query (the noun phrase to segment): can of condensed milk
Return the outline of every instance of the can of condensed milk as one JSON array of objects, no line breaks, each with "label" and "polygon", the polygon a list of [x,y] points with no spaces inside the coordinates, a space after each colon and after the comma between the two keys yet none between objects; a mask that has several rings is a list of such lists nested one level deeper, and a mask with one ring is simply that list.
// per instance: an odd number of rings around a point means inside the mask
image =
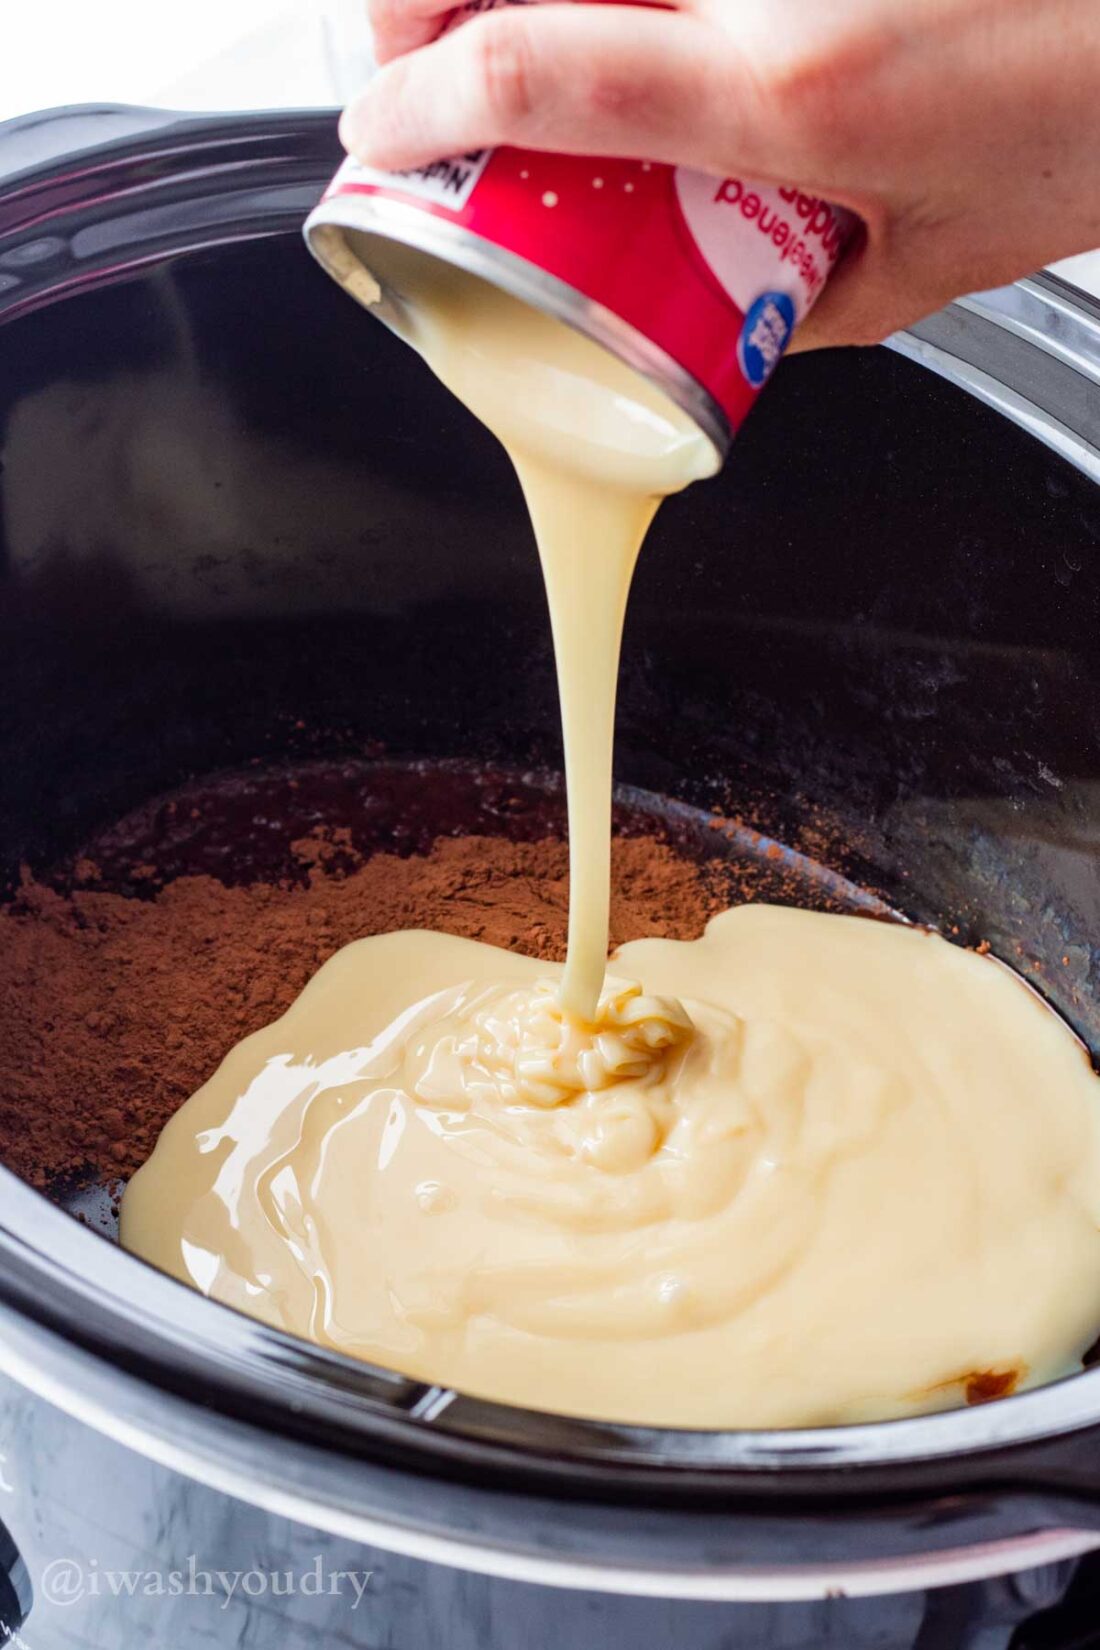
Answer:
[{"label": "can of condensed milk", "polygon": [[[804,191],[657,163],[582,157],[501,147],[478,151],[404,172],[383,172],[347,159],[305,225],[306,242],[322,266],[364,304],[377,302],[379,289],[347,231],[396,241],[459,266],[572,326],[642,373],[690,416],[722,455],[783,354],[795,327],[820,295],[854,225],[852,215]],[[485,0],[477,0],[466,11],[486,9]]]}]

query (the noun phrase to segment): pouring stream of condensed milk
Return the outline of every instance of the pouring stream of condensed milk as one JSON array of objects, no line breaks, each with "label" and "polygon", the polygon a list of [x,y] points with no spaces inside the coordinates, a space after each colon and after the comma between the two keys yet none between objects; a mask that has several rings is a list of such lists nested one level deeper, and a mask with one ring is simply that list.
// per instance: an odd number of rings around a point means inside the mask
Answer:
[{"label": "pouring stream of condensed milk", "polygon": [[464,271],[399,245],[348,232],[347,241],[380,282],[385,316],[465,405],[503,442],[518,473],[532,519],[548,596],[556,660],[564,741],[569,822],[571,887],[567,960],[560,994],[567,1014],[593,1022],[606,970],[609,917],[612,762],[617,673],[627,596],[640,546],[662,498],[714,473],[720,460],[714,446],[671,400],[608,351],[562,323]]},{"label": "pouring stream of condensed milk", "polygon": [[823,1424],[924,1412],[1052,1379],[1077,1367],[1100,1322],[1100,1092],[1080,1044],[1042,1003],[1003,967],[915,929],[799,911],[747,906],[716,918],[697,942],[631,942],[607,965],[611,768],[616,674],[624,608],[637,552],[660,498],[715,470],[713,447],[657,389],[580,334],[458,271],[373,239],[359,250],[381,284],[365,294],[509,449],[535,526],[552,616],[566,755],[572,871],[565,969],[448,936],[418,932],[364,939],[333,956],[280,1021],[242,1042],[171,1122],[123,1198],[122,1237],[126,1246],[220,1300],[326,1345],[443,1385],[538,1408],[631,1422],[715,1427]]}]

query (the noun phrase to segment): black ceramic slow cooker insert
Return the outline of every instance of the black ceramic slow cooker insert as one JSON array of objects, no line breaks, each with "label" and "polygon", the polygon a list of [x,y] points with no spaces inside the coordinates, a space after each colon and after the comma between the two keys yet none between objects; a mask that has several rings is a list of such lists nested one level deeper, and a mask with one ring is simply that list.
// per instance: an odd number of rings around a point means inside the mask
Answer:
[{"label": "black ceramic slow cooker insert", "polygon": [[[0,127],[0,774],[0,873],[10,890],[23,864],[42,874],[155,796],[235,771],[343,763],[368,786],[373,751],[422,775],[428,809],[441,774],[545,775],[560,769],[556,692],[539,573],[517,484],[502,453],[411,353],[328,282],[303,249],[301,224],[340,157],[331,113],[206,119],[83,109]],[[37,1650],[135,1642],[378,1646],[785,1646],[1056,1647],[1100,1610],[1086,1552],[1100,1545],[1100,1369],[992,1404],[914,1420],[816,1431],[713,1433],[631,1428],[535,1414],[422,1384],[320,1351],[209,1302],[119,1250],[65,1184],[42,1195],[0,1167],[0,1628]],[[785,363],[716,480],[669,501],[645,549],[627,621],[616,759],[624,809],[654,810],[687,838],[713,807],[767,835],[798,873],[976,942],[1025,970],[1095,1052],[1100,1049],[1100,624],[1100,306],[1046,275],[951,307],[885,349],[830,352]],[[359,1609],[336,1597],[95,1596],[91,1572],[185,1567],[190,1554],[232,1568],[324,1565],[373,1573]],[[71,1558],[86,1583],[67,1603],[50,1596],[49,1565]]]}]

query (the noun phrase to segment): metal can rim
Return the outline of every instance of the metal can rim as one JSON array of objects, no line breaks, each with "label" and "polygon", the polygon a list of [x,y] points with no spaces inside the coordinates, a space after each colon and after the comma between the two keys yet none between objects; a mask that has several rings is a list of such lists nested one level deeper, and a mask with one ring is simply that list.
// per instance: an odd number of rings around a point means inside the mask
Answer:
[{"label": "metal can rim", "polygon": [[560,320],[607,349],[657,387],[702,430],[723,463],[732,444],[732,431],[725,413],[700,382],[663,349],[614,312],[528,260],[465,227],[411,204],[385,195],[358,193],[327,198],[307,218],[303,231],[308,248],[327,273],[347,289],[346,275],[333,263],[323,231],[353,229],[375,234],[447,261]]}]

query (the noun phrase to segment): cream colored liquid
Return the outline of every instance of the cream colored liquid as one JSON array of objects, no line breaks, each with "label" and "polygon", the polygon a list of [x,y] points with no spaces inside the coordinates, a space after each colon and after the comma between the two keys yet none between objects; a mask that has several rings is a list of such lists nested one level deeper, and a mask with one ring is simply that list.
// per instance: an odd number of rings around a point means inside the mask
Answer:
[{"label": "cream colored liquid", "polygon": [[423,355],[437,375],[504,444],[517,470],[535,530],[551,614],[564,741],[569,817],[571,890],[567,963],[561,992],[568,1010],[581,1019],[592,1019],[607,965],[613,736],[620,643],[628,592],[641,543],[662,498],[716,471],[717,452],[686,414],[613,355],[565,325],[461,271],[394,244],[352,235],[348,239],[385,286],[390,323]]},{"label": "cream colored liquid", "polygon": [[960,1403],[972,1378],[1004,1388],[1047,1380],[1075,1368],[1100,1319],[1100,1093],[1080,1047],[1061,1023],[1003,968],[921,932],[852,919],[749,906],[716,919],[697,943],[642,941],[621,948],[605,981],[612,731],[621,621],[635,556],[660,496],[713,469],[714,451],[655,390],[579,336],[474,281],[401,252],[369,250],[397,326],[511,451],[531,510],[547,582],[560,680],[570,811],[571,901],[565,970],[447,936],[413,932],[360,941],[328,961],[283,1019],[240,1044],[172,1122],[124,1197],[121,1237],[128,1247],[215,1297],[324,1344],[428,1380],[535,1407],[651,1424],[789,1426],[901,1415]]},{"label": "cream colored liquid", "polygon": [[649,1007],[649,1022],[668,1038],[640,1075],[617,1080],[606,1058],[578,1089],[576,1029],[552,1079],[557,974],[544,964],[456,938],[413,932],[363,940],[330,959],[282,1019],[244,1042],[171,1122],[123,1201],[123,1242],[158,1265],[228,1303],[327,1345],[435,1382],[521,1404],[641,1423],[758,1427],[857,1421],[959,1404],[969,1376],[991,1374],[1028,1385],[1068,1372],[1096,1333],[1100,1292],[1100,1126],[1096,1081],[1066,1028],[1004,968],[922,932],[858,919],[748,906],[717,918],[699,942],[642,941],[622,947],[612,971],[684,1006],[696,1027],[686,1039]]}]

